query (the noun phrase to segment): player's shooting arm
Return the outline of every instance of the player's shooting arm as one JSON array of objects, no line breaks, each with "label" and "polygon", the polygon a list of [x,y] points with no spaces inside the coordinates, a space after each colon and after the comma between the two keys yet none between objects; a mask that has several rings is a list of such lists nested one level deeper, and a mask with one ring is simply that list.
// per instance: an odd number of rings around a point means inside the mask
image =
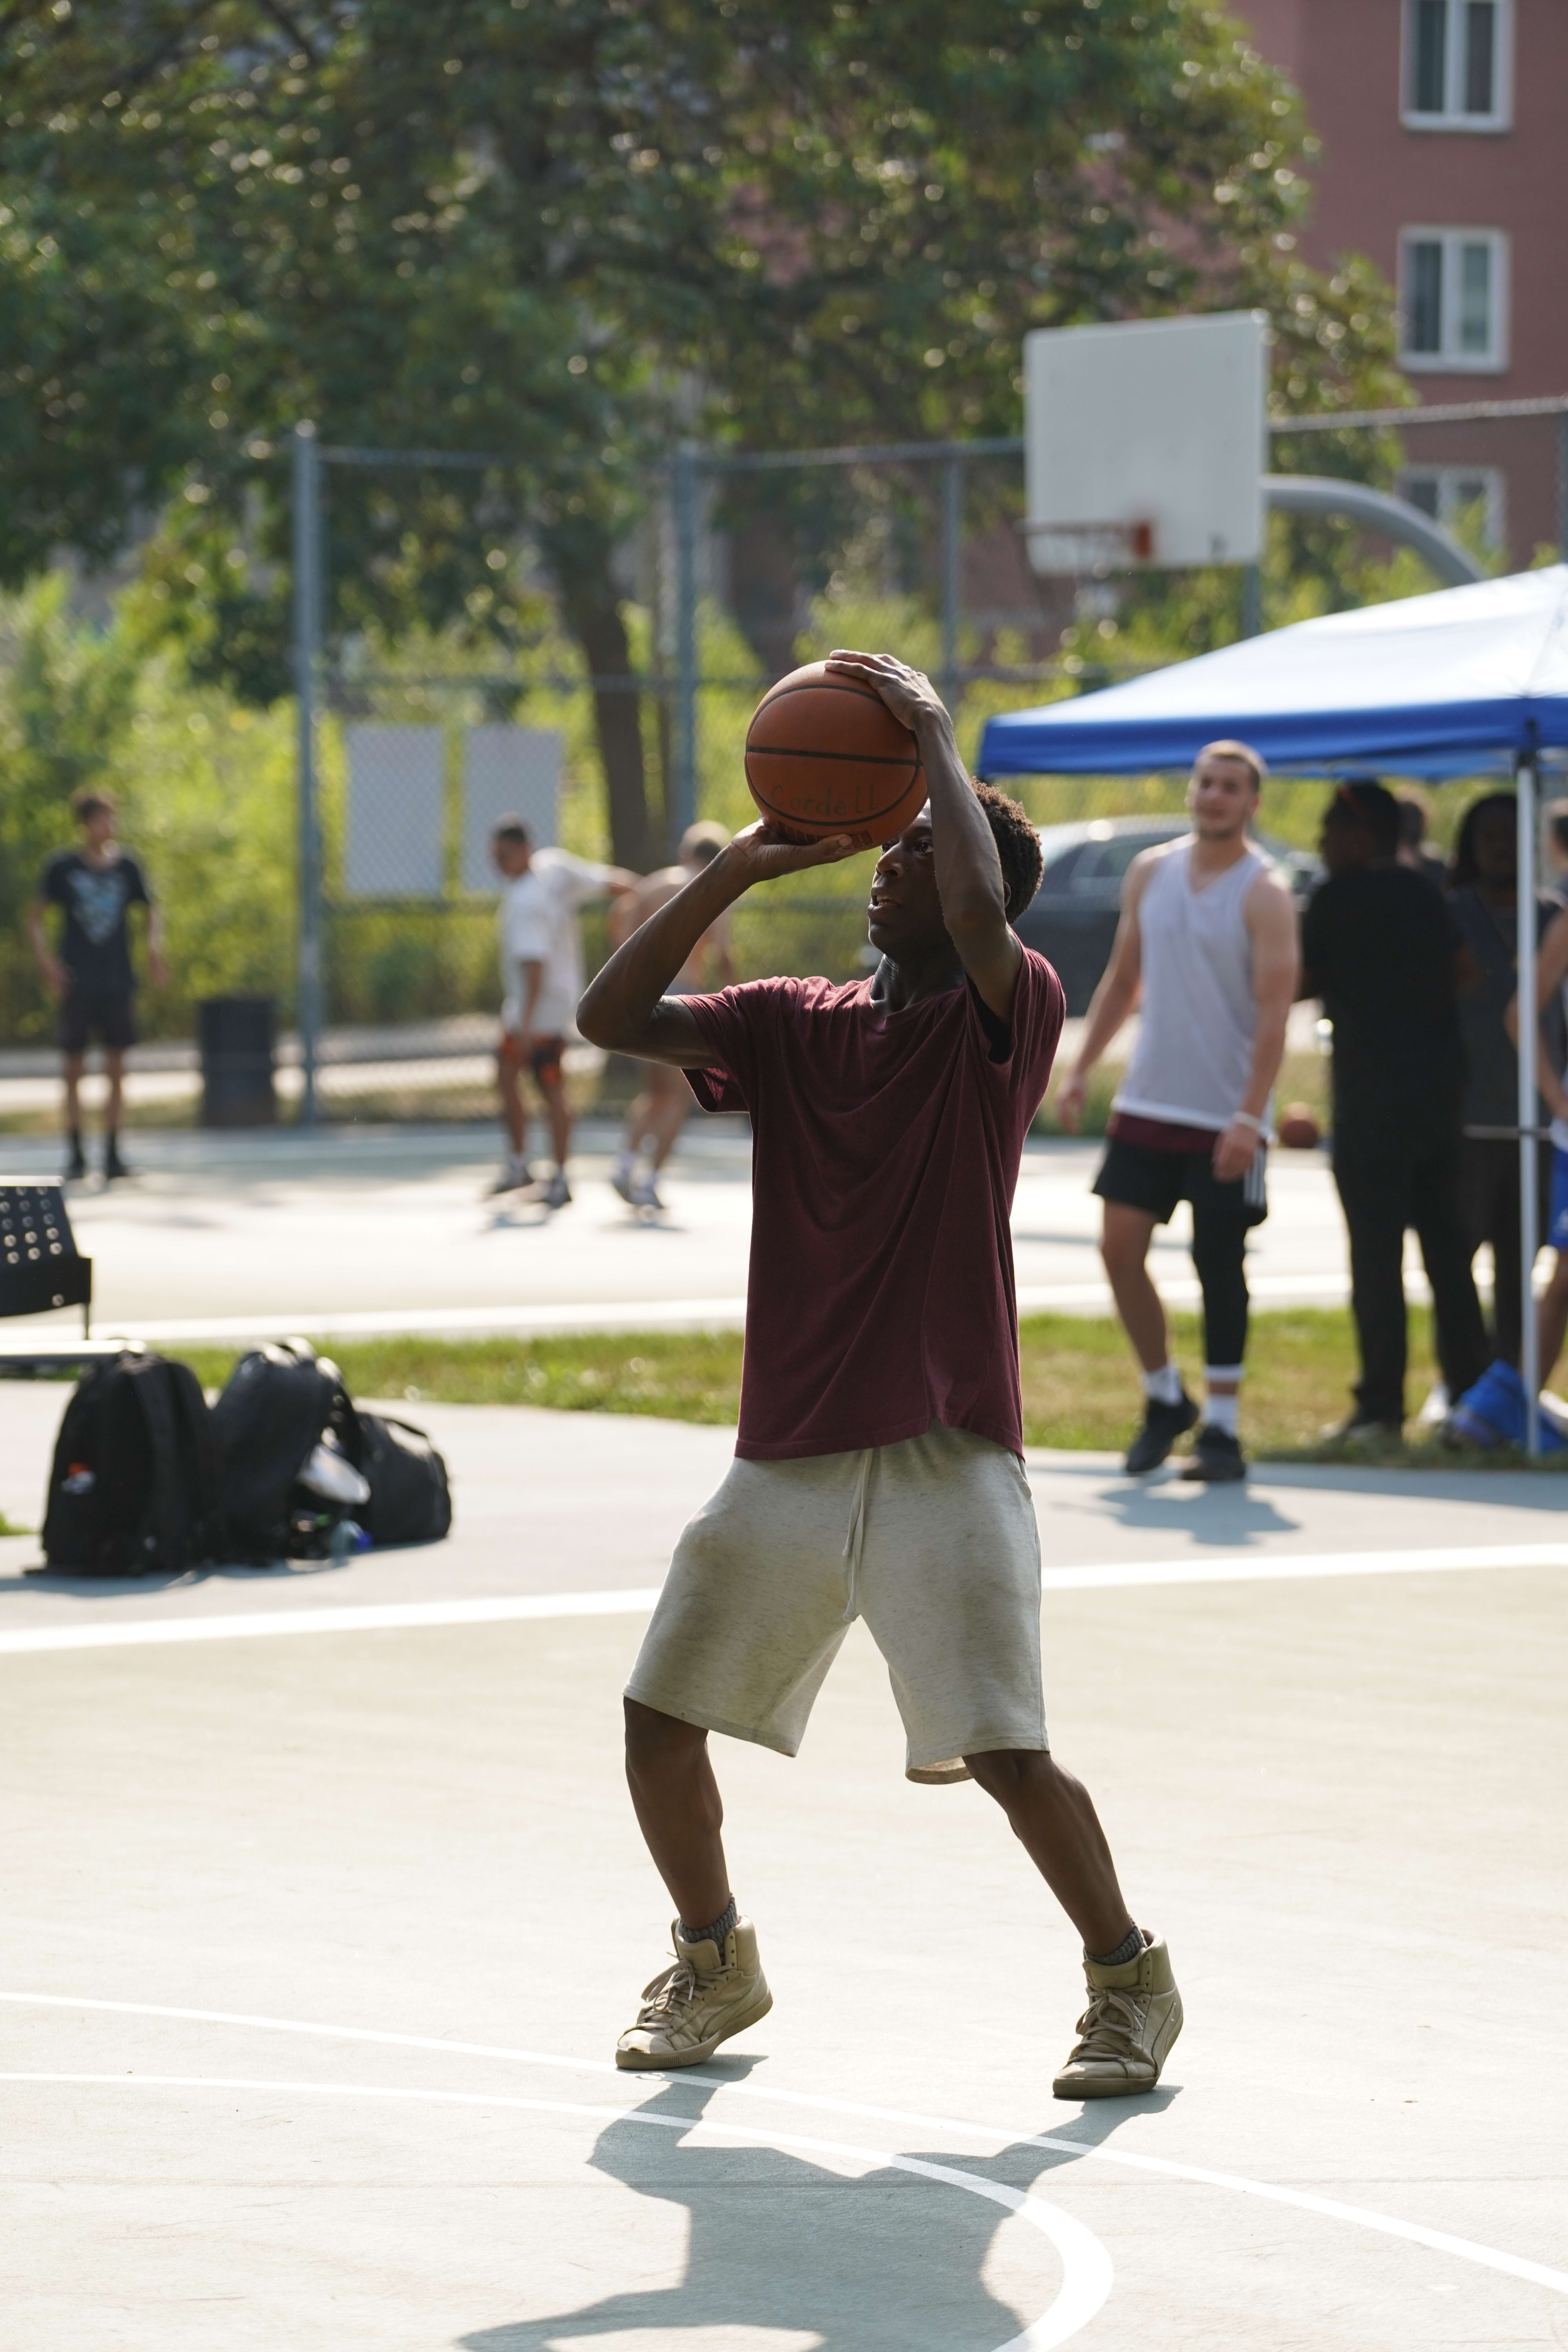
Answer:
[{"label": "player's shooting arm", "polygon": [[669,901],[650,914],[608,961],[590,984],[578,1006],[577,1022],[584,1037],[603,1048],[684,1067],[701,1067],[711,1059],[711,1049],[680,999],[664,995],[706,932],[753,883],[854,856],[856,845],[845,835],[805,844],[787,840],[759,823],[744,830]]},{"label": "player's shooting arm", "polygon": [[1255,882],[1245,905],[1244,917],[1249,936],[1256,1024],[1248,1081],[1236,1117],[1215,1148],[1213,1169],[1219,1181],[1234,1181],[1247,1171],[1261,1141],[1260,1123],[1283,1058],[1289,1012],[1296,996],[1300,969],[1299,927],[1294,904],[1285,882],[1270,873]]}]

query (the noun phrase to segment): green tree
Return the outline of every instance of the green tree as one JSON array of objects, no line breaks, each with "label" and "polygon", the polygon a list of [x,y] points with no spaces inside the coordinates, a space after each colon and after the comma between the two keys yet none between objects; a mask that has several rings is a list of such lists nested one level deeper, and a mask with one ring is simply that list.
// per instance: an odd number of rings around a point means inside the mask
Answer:
[{"label": "green tree", "polygon": [[[645,768],[616,550],[658,486],[654,465],[681,430],[757,446],[1015,428],[1018,338],[1029,326],[1259,301],[1277,320],[1285,397],[1352,405],[1385,388],[1376,289],[1310,277],[1291,248],[1307,187],[1298,107],[1232,24],[1193,0],[794,0],[788,11],[739,0],[360,0],[356,7],[202,0],[18,0],[0,26],[8,107],[0,156],[9,241],[0,245],[0,312],[18,322],[0,402],[19,428],[0,457],[7,495],[23,449],[35,478],[0,542],[0,567],[15,580],[59,541],[100,551],[147,506],[168,502],[151,564],[165,626],[183,635],[192,665],[263,700],[284,685],[287,501],[279,463],[285,427],[309,415],[330,442],[506,451],[511,462],[489,473],[333,476],[331,633],[422,622],[515,645],[525,625],[520,548],[537,547],[598,693],[599,733],[616,857],[643,865],[658,845]],[[821,489],[768,484],[730,517],[792,564],[822,541]],[[92,271],[91,310],[77,319],[69,297]],[[1311,456],[1364,467],[1364,449]]]}]

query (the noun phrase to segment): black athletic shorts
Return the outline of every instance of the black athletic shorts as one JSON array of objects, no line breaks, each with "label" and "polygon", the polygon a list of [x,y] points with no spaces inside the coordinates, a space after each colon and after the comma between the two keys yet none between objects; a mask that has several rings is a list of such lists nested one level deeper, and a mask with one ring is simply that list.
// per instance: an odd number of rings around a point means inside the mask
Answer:
[{"label": "black athletic shorts", "polygon": [[106,1049],[124,1049],[134,1044],[133,999],[130,990],[97,991],[71,988],[62,1002],[58,1023],[58,1042],[62,1051],[70,1055],[84,1052],[95,1032]]},{"label": "black athletic shorts", "polygon": [[1239,1217],[1245,1226],[1258,1225],[1267,1218],[1266,1148],[1261,1143],[1245,1177],[1222,1182],[1214,1174],[1210,1151],[1165,1151],[1112,1137],[1092,1189],[1099,1197],[1142,1211],[1162,1223],[1169,1223],[1183,1198],[1192,1202],[1194,1216],[1217,1213]]}]

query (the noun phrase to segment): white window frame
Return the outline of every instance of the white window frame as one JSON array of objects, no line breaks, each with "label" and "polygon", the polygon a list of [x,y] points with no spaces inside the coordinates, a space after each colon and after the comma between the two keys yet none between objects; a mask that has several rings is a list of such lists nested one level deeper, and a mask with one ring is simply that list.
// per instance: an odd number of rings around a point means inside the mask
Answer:
[{"label": "white window frame", "polygon": [[[1468,374],[1503,373],[1509,366],[1510,313],[1510,240],[1505,231],[1475,227],[1411,225],[1399,230],[1399,289],[1400,365],[1408,372]],[[1443,340],[1438,352],[1413,351],[1408,341],[1413,306],[1410,290],[1411,254],[1415,244],[1439,242],[1443,254],[1441,293]],[[1461,348],[1458,333],[1460,307],[1460,251],[1465,246],[1485,244],[1491,249],[1491,334],[1488,351],[1482,355]]]},{"label": "white window frame", "polygon": [[1461,494],[1466,484],[1479,484],[1484,513],[1483,533],[1487,546],[1496,549],[1506,546],[1506,482],[1502,469],[1491,465],[1463,465],[1447,461],[1433,464],[1415,463],[1403,467],[1398,483],[1400,494],[1409,499],[1413,484],[1418,480],[1435,485],[1435,520],[1450,530],[1468,502]]},{"label": "white window frame", "polygon": [[1415,104],[1416,16],[1418,0],[1404,0],[1401,68],[1401,120],[1405,128],[1420,131],[1463,131],[1486,135],[1507,131],[1512,128],[1514,41],[1514,0],[1492,0],[1496,9],[1492,110],[1484,115],[1467,112],[1463,108],[1465,62],[1463,37],[1466,0],[1443,0],[1447,11],[1445,105],[1440,111],[1418,110]]}]

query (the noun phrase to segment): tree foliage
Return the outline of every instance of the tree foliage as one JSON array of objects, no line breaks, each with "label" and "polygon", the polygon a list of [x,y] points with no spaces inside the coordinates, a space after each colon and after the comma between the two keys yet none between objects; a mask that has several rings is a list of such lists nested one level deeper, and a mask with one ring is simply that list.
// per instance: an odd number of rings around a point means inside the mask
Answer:
[{"label": "tree foliage", "polygon": [[[63,542],[99,557],[159,512],[148,561],[158,610],[195,667],[264,702],[285,687],[287,513],[282,437],[304,415],[330,443],[499,451],[508,462],[477,474],[333,472],[331,632],[453,625],[508,646],[526,630],[530,563],[542,562],[590,672],[614,680],[632,661],[614,553],[658,488],[658,463],[680,432],[754,447],[1016,429],[1018,341],[1033,325],[1261,303],[1276,322],[1281,402],[1312,409],[1394,396],[1383,295],[1363,270],[1322,281],[1295,257],[1308,161],[1297,102],[1230,22],[1192,0],[795,0],[787,10],[749,0],[17,0],[0,26],[6,111],[1,144],[0,577],[17,582]],[[598,698],[616,855],[646,864],[657,847],[634,698],[609,686]],[[807,550],[821,530],[821,490],[773,478],[731,499],[731,520]],[[1373,452],[1318,445],[1310,458],[1364,470]]]}]

